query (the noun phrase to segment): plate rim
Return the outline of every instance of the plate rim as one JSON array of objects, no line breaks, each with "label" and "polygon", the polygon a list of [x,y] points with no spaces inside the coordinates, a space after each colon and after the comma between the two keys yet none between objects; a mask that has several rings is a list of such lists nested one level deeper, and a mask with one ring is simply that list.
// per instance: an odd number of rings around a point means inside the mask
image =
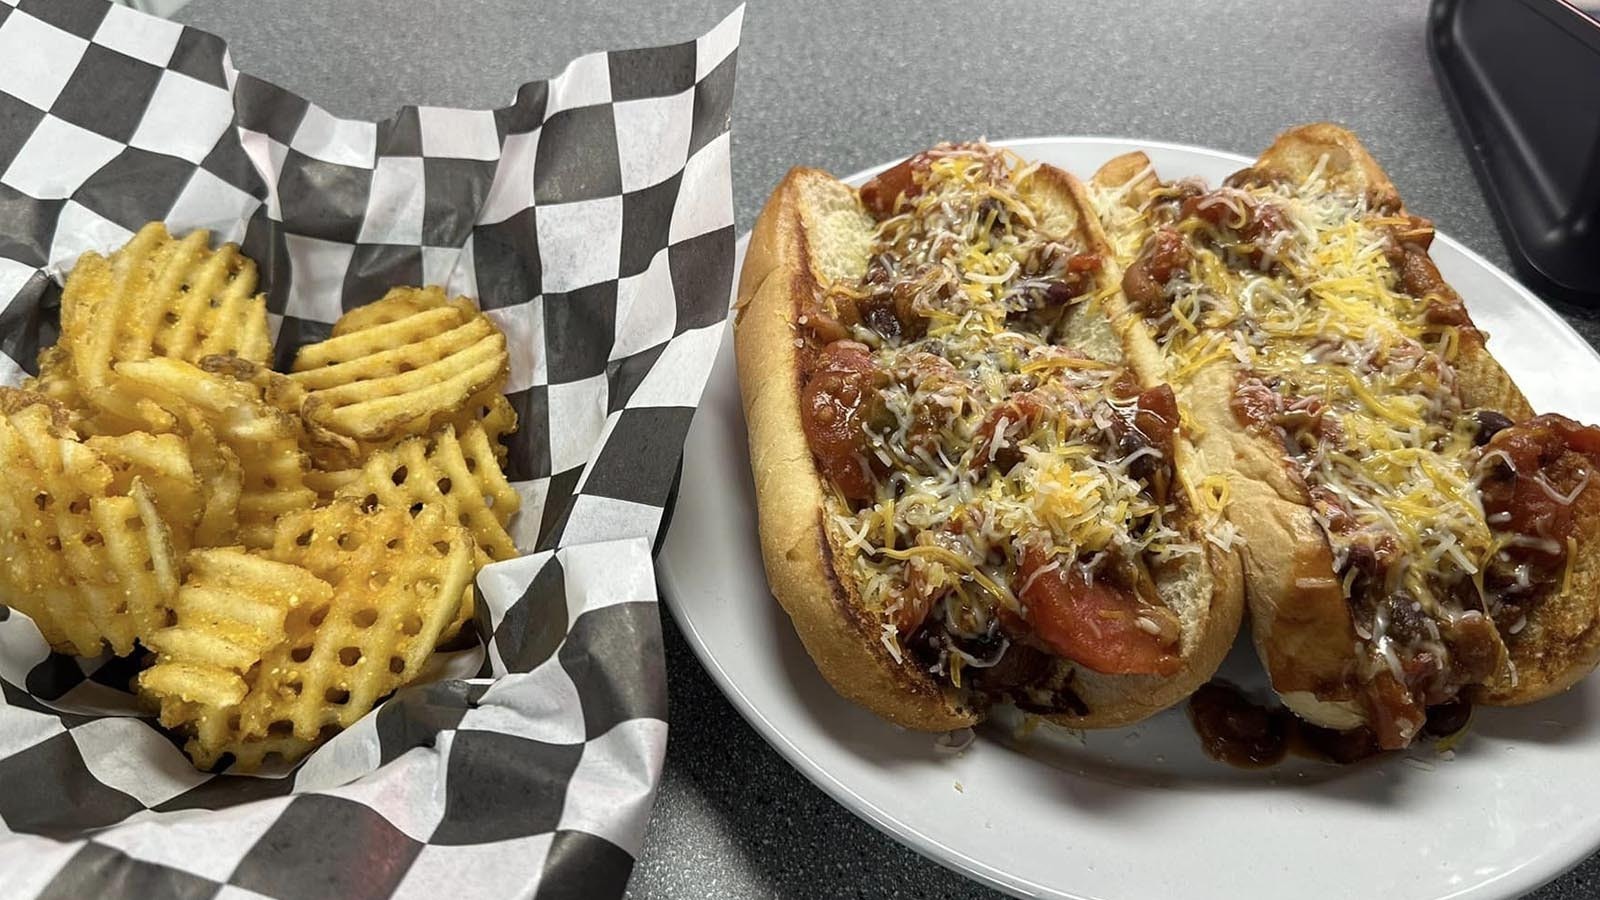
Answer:
[{"label": "plate rim", "polygon": [[[896,842],[957,873],[1012,896],[1058,898],[1062,900],[1106,900],[1101,896],[1063,890],[1006,872],[936,840],[912,824],[874,805],[814,760],[772,722],[722,666],[693,622],[680,609],[679,588],[673,568],[668,565],[665,540],[655,563],[661,597],[703,668],[738,712],[784,760],[841,806]],[[1490,879],[1435,898],[1439,900],[1472,900],[1518,896],[1560,877],[1600,850],[1599,824],[1583,838],[1566,842],[1570,848],[1585,847],[1574,853],[1553,853],[1514,865]],[[988,140],[992,146],[1043,145],[1091,145],[1132,150],[1157,149],[1200,155],[1247,165],[1254,157],[1195,144],[1114,136],[1078,135],[1041,135]],[[1555,328],[1584,348],[1594,363],[1600,367],[1600,351],[1532,291],[1489,260],[1445,232],[1436,232],[1435,239],[1462,255],[1529,305],[1547,327]],[[861,169],[839,179],[855,186],[904,159],[899,157]],[[736,256],[744,256],[751,234],[747,229],[735,239]],[[722,340],[732,341],[731,325]]]}]

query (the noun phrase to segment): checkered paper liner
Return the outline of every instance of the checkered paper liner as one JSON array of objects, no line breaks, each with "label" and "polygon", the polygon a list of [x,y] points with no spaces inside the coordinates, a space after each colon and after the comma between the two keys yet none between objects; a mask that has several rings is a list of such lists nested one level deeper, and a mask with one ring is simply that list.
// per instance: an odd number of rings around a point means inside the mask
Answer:
[{"label": "checkered paper liner", "polygon": [[56,337],[61,280],[84,250],[111,251],[150,219],[236,241],[261,268],[281,369],[301,344],[323,338],[342,310],[377,298],[391,285],[434,283],[476,298],[510,338],[510,398],[521,417],[507,472],[525,503],[512,531],[528,555],[488,567],[479,575],[481,648],[441,656],[436,679],[407,688],[293,769],[256,776],[198,773],[126,692],[138,664],[128,659],[79,660],[52,654],[27,616],[0,605],[0,896],[278,897],[609,896],[622,893],[648,819],[666,742],[664,671],[651,554],[689,423],[720,339],[734,271],[729,119],[742,7],[694,42],[581,56],[554,80],[523,85],[510,105],[489,112],[409,106],[382,123],[339,119],[294,94],[235,70],[220,38],[96,0],[0,0],[0,384],[17,384]]}]

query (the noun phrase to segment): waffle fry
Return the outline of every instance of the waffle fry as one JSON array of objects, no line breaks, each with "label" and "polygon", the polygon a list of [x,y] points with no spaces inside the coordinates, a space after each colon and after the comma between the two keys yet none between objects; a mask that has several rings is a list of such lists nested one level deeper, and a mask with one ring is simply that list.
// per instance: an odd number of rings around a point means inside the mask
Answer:
[{"label": "waffle fry", "polygon": [[[429,310],[450,306],[451,302],[443,289],[437,286],[422,287],[399,287],[392,289],[381,299],[346,312],[333,326],[331,336],[338,337],[382,325],[386,325]],[[482,422],[492,441],[498,441],[517,427],[516,413],[501,391],[503,384],[496,383],[470,397],[449,420],[460,432],[473,422]],[[385,445],[368,445],[362,447],[361,460],[376,449],[386,449]],[[457,301],[458,306],[467,312],[476,313],[465,301]],[[502,465],[504,461],[504,448],[497,445]]]},{"label": "waffle fry", "polygon": [[[375,455],[392,449],[415,436],[403,435],[398,439],[373,442],[356,441],[307,422],[303,446],[319,474],[315,478],[321,486],[313,485],[320,495],[328,498],[334,489],[352,479],[346,472],[357,470]],[[487,435],[499,466],[505,468],[509,449],[501,442],[502,438],[516,430],[518,418],[514,408],[496,385],[473,397],[451,416],[432,428],[434,434],[445,425],[453,425],[459,433],[475,427],[482,429]]]},{"label": "waffle fry", "polygon": [[472,302],[435,288],[399,288],[339,319],[329,340],[303,348],[292,376],[273,372],[264,298],[255,294],[256,267],[231,244],[213,251],[203,230],[177,240],[154,222],[112,255],[84,254],[64,285],[59,343],[40,352],[38,374],[21,390],[0,387],[0,462],[9,476],[0,489],[0,599],[32,617],[55,649],[80,655],[151,650],[138,689],[166,727],[183,733],[191,760],[206,769],[228,759],[245,771],[275,760],[293,762],[423,672],[439,644],[454,637],[474,613],[476,568],[517,554],[506,527],[521,503],[505,476],[505,436],[517,428],[517,412],[502,393],[509,364],[505,335]]},{"label": "waffle fry", "polygon": [[481,427],[488,439],[501,469],[506,467],[508,459],[508,449],[503,442],[504,438],[516,431],[519,423],[518,415],[509,400],[497,388],[479,394],[468,402],[463,410],[451,420],[458,433],[465,433],[473,424]]},{"label": "waffle fry", "polygon": [[418,504],[439,506],[446,518],[470,529],[477,544],[481,563],[515,557],[517,550],[505,527],[520,505],[520,496],[513,490],[500,469],[488,435],[481,426],[471,425],[459,435],[452,424],[431,436],[407,440],[391,450],[374,454],[356,477],[335,491],[336,497],[360,500],[366,504],[411,508]]},{"label": "waffle fry", "polygon": [[135,479],[141,480],[152,491],[155,505],[168,529],[176,554],[183,555],[193,544],[195,532],[204,511],[203,485],[192,464],[189,447],[181,437],[172,434],[156,435],[135,431],[126,435],[89,437],[83,442],[110,467],[112,474],[111,491],[116,494],[128,494]]},{"label": "waffle fry", "polygon": [[343,314],[332,327],[330,337],[338,337],[365,329],[398,321],[419,313],[449,306],[449,297],[440,286],[393,288],[377,301],[358,307]]},{"label": "waffle fry", "polygon": [[[347,500],[282,519],[270,556],[303,566],[334,584],[335,596],[327,618],[305,634],[291,636],[292,649],[282,661],[288,675],[303,675],[306,689],[291,697],[285,693],[258,709],[248,709],[269,732],[276,722],[291,721],[297,737],[313,740],[324,725],[348,726],[396,687],[420,673],[441,632],[452,619],[462,593],[470,584],[474,546],[469,532],[426,508],[413,518],[406,510],[382,507],[367,512]],[[334,706],[320,709],[323,700]]]},{"label": "waffle fry", "polygon": [[[426,308],[397,319],[372,324],[300,349],[291,376],[309,392],[301,412],[309,426],[364,442],[382,442],[424,434],[453,417],[470,400],[488,390],[498,391],[505,382],[509,365],[505,338],[493,322],[464,297],[441,306]],[[398,314],[403,304],[390,300],[386,314]]]},{"label": "waffle fry", "polygon": [[161,724],[190,734],[184,750],[201,768],[210,768],[239,736],[240,721],[236,711],[259,676],[259,665],[268,652],[287,643],[291,632],[303,632],[312,616],[325,615],[333,594],[332,587],[297,565],[272,561],[236,548],[197,550],[187,556],[189,574],[179,590],[173,608],[175,623],[148,636],[145,643],[157,653],[157,662],[138,677],[139,692],[158,706]]},{"label": "waffle fry", "polygon": [[243,471],[237,455],[228,445],[219,440],[211,427],[198,419],[191,424],[187,438],[193,468],[202,485],[201,492],[203,499],[202,512],[195,531],[194,546],[205,547],[229,546],[237,541],[239,523],[238,510],[243,488]]},{"label": "waffle fry", "polygon": [[65,348],[57,344],[42,349],[38,356],[39,374],[24,380],[21,390],[43,396],[60,403],[69,408],[86,408],[88,404],[79,393],[71,369],[71,359]]},{"label": "waffle fry", "polygon": [[235,382],[250,385],[262,402],[292,417],[301,447],[315,467],[325,470],[338,470],[354,467],[370,453],[375,445],[364,445],[351,438],[303,420],[300,415],[307,396],[305,388],[294,380],[260,365],[236,357],[212,356],[200,360],[202,370]]},{"label": "waffle fry", "polygon": [[[412,438],[391,449],[373,454],[362,469],[340,476],[348,479],[333,492],[336,497],[358,500],[366,507],[381,505],[401,508],[438,507],[447,519],[469,529],[476,542],[475,562],[478,567],[517,556],[517,549],[505,526],[520,507],[520,495],[509,485],[500,467],[495,449],[501,449],[480,424],[472,423],[459,434],[452,424],[426,438]],[[456,619],[444,637],[451,640],[472,618],[475,610],[473,590],[466,591]]]},{"label": "waffle fry", "polygon": [[305,399],[305,391],[297,382],[260,364],[234,356],[220,355],[210,355],[199,360],[198,367],[208,373],[253,386],[260,401],[289,414],[297,415]]},{"label": "waffle fry", "polygon": [[106,414],[166,431],[174,424],[117,382],[115,367],[119,362],[169,357],[192,362],[209,355],[224,354],[264,363],[271,357],[264,296],[254,294],[257,278],[254,264],[229,243],[215,251],[209,250],[209,232],[200,229],[179,240],[172,237],[161,223],[150,223],[108,259],[93,253],[84,254],[68,277],[62,299],[62,333],[59,345],[66,365],[58,365],[56,375],[69,371],[79,395]]},{"label": "waffle fry", "polygon": [[8,475],[0,489],[0,546],[0,597],[33,619],[49,643],[58,651],[94,656],[107,644],[117,656],[132,653],[136,639],[162,623],[177,587],[177,563],[151,489],[135,476],[124,493],[115,492],[116,475],[99,454],[72,432],[59,405],[44,401],[21,406],[20,391],[6,395],[7,414],[0,416],[0,465]]},{"label": "waffle fry", "polygon": [[349,500],[282,518],[273,548],[265,553],[228,549],[195,551],[189,555],[190,574],[175,602],[176,624],[153,634],[148,641],[159,654],[156,664],[140,676],[140,691],[159,707],[161,724],[190,733],[185,750],[200,768],[213,767],[225,754],[233,754],[236,768],[251,771],[273,757],[289,762],[299,758],[332,733],[353,724],[385,696],[420,674],[454,615],[462,592],[470,590],[473,544],[469,534],[430,509],[414,517],[403,509],[385,508],[365,511]]},{"label": "waffle fry", "polygon": [[116,369],[128,388],[181,415],[191,432],[205,426],[233,453],[242,474],[237,506],[238,538],[246,547],[265,547],[271,542],[274,523],[280,514],[313,506],[317,496],[304,482],[308,463],[301,449],[294,419],[262,401],[261,389],[250,383],[217,376],[178,359],[157,358],[119,363]]},{"label": "waffle fry", "polygon": [[255,682],[237,707],[238,729],[224,751],[233,753],[240,768],[254,767],[272,755],[292,762],[334,732],[353,724],[385,696],[419,675],[454,616],[462,594],[471,587],[473,543],[469,534],[430,510],[413,517],[403,510],[388,508],[365,511],[349,500],[282,518],[270,557],[304,567],[333,585],[333,596],[325,612],[313,613],[302,623],[289,620],[288,639],[263,656]]},{"label": "waffle fry", "polygon": [[363,475],[363,469],[352,468],[329,471],[314,469],[306,474],[306,482],[308,487],[312,488],[323,501],[331,500],[342,489],[359,481]]},{"label": "waffle fry", "polygon": [[72,427],[80,436],[120,435],[152,427],[151,423],[164,428],[173,425],[172,417],[152,406],[135,410],[137,401],[116,390],[109,392],[115,406],[129,412],[134,418],[107,411],[102,405],[92,404],[82,395],[69,352],[60,343],[41,350],[38,358],[39,375],[23,380],[22,390],[42,395],[62,404],[70,413]]}]

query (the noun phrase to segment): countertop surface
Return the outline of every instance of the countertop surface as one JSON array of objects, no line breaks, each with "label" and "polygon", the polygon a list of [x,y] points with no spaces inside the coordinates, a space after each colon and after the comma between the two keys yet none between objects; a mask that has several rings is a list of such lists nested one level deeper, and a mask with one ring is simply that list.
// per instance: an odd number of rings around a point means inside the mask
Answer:
[{"label": "countertop surface", "polygon": [[[1407,204],[1502,268],[1509,260],[1429,68],[1423,39],[1427,3],[1363,0],[1082,3],[956,4],[894,0],[873,3],[756,1],[746,11],[733,118],[733,195],[739,228],[747,229],[772,187],[791,165],[806,164],[845,174],[946,139],[1066,134],[1146,137],[1253,154],[1289,125],[1323,119],[1341,122],[1360,134],[1397,183]],[[677,42],[701,33],[734,8],[736,0],[584,1],[196,0],[174,18],[224,36],[239,68],[294,90],[342,116],[378,119],[409,103],[487,108],[504,104],[522,82],[550,77],[577,54],[603,49]],[[905,849],[836,804],[796,772],[747,725],[709,679],[664,610],[671,707],[671,735],[663,783],[630,894],[637,897],[989,897],[994,893]],[[1576,900],[1600,895],[1599,855],[1531,896],[1540,900]],[[1589,341],[1600,346],[1600,314],[1556,305]]]}]

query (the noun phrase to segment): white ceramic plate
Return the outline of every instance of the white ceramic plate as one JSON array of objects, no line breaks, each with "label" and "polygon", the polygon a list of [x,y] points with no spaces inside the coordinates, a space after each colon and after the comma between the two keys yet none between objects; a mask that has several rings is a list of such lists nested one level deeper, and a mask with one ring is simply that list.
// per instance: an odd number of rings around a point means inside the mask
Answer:
[{"label": "white ceramic plate", "polygon": [[[1513,897],[1550,879],[1600,847],[1600,686],[1592,680],[1559,698],[1518,710],[1483,710],[1449,759],[1430,746],[1345,768],[1294,759],[1267,770],[1238,770],[1206,759],[1181,708],[1131,728],[1082,735],[1046,728],[1018,740],[1005,725],[988,724],[959,756],[940,752],[929,735],[901,731],[837,697],[820,677],[767,588],[760,559],[743,421],[730,340],[725,343],[687,441],[679,500],[659,564],[665,598],[702,662],[739,710],[794,766],[845,806],[896,839],[959,872],[1019,895],[1080,898],[1384,898],[1388,900]],[[1491,337],[1490,346],[1537,408],[1600,422],[1600,355],[1533,295],[1471,251],[1440,234],[1432,256]],[[1214,183],[1247,161],[1245,157],[1172,144],[1091,138],[1046,138],[1004,142],[1026,158],[1044,160],[1086,177],[1112,155],[1143,148],[1164,177],[1199,175]],[[1263,684],[1253,654],[1240,644],[1221,673],[1240,684]]]}]

